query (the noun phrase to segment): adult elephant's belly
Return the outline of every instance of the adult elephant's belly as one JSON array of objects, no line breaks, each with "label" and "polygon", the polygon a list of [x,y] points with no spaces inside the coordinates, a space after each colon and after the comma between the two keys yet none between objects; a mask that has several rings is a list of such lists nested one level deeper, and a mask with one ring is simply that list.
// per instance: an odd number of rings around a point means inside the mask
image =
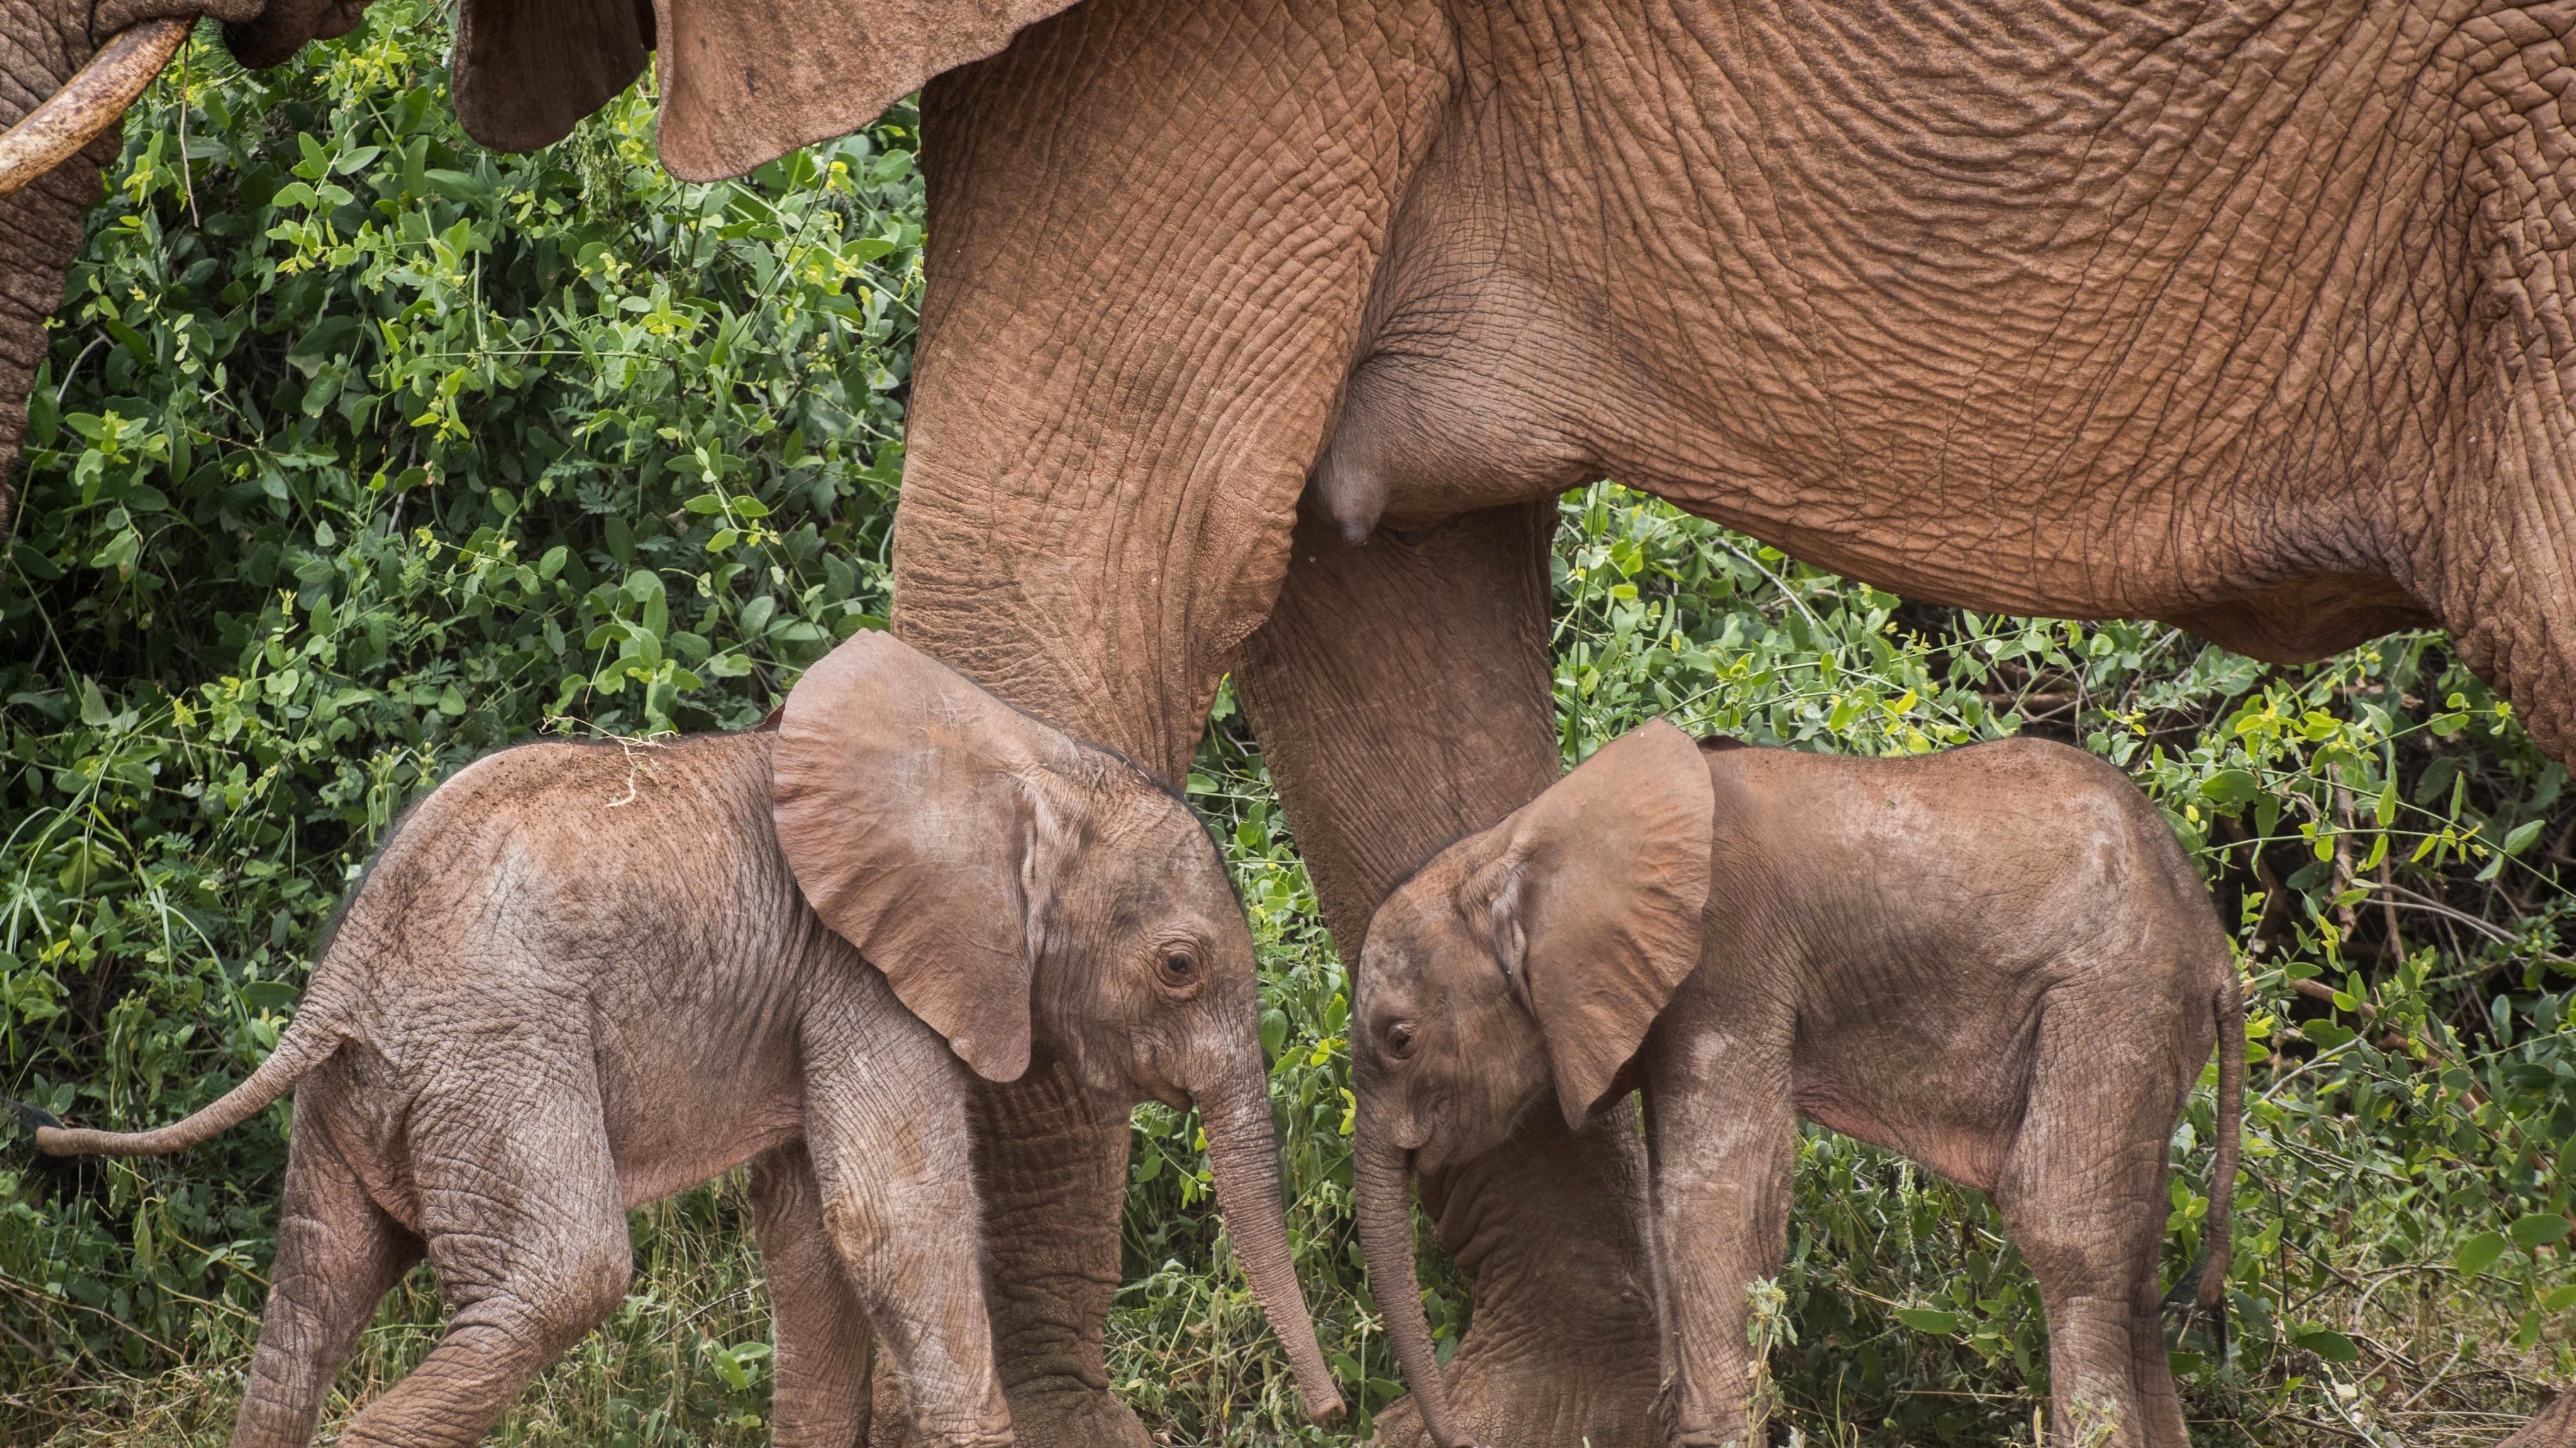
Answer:
[{"label": "adult elephant's belly", "polygon": [[[1497,17],[1477,40],[1505,80],[1432,159],[1398,227],[1336,432],[1314,473],[1315,500],[1350,534],[1401,529],[1611,476],[1847,574],[1932,601],[2020,614],[2159,617],[2266,659],[2310,659],[2389,629],[2431,622],[2440,499],[2477,460],[2476,368],[2465,361],[2475,288],[2468,219],[2443,205],[2460,160],[2407,105],[2453,85],[2428,58],[2400,89],[2348,65],[2388,40],[2360,23],[2283,28],[2277,44],[2185,27],[2131,53],[2081,16],[1865,6],[1811,8],[1780,2],[1611,17],[1578,8],[1527,31]],[[1515,49],[1561,44],[1565,31],[1589,32],[1573,66],[1513,65]],[[1649,92],[1636,66],[1589,60],[1662,56]]]}]

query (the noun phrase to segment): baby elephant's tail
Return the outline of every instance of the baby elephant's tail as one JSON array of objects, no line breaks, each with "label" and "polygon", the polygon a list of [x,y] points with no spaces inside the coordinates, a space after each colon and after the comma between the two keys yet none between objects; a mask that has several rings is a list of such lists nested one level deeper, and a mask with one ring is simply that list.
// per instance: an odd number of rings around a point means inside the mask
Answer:
[{"label": "baby elephant's tail", "polygon": [[2232,1258],[2231,1208],[2240,1155],[2245,1069],[2245,1039],[2241,990],[2231,962],[2226,981],[2213,996],[2219,1051],[2219,1077],[2215,1102],[2216,1145],[2209,1183],[2209,1208],[2202,1256],[2165,1299],[2166,1306],[2213,1314],[2211,1321],[2220,1353],[2224,1355],[2226,1338],[2224,1289]]},{"label": "baby elephant's tail", "polygon": [[95,1154],[154,1157],[194,1147],[234,1127],[284,1096],[300,1079],[335,1053],[344,1039],[338,1013],[325,1002],[308,1000],[281,1038],[277,1050],[241,1084],[204,1109],[176,1123],[153,1130],[127,1133],[65,1128],[47,1114],[18,1104],[15,1109],[21,1121],[34,1126],[37,1149],[54,1156]]}]

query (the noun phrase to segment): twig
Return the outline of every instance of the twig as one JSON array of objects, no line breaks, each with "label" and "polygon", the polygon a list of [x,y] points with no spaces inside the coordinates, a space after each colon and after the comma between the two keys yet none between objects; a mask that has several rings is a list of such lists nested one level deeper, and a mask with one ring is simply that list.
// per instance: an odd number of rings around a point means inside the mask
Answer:
[{"label": "twig", "polygon": [[181,1356],[178,1351],[140,1328],[100,1309],[66,1298],[56,1298],[19,1281],[0,1270],[0,1286],[52,1307],[65,1307],[88,1313],[145,1342],[173,1359]]},{"label": "twig", "polygon": [[77,373],[95,351],[107,344],[109,339],[102,335],[93,338],[75,358],[58,387],[54,405],[59,409]]},{"label": "twig", "polygon": [[193,187],[192,165],[188,153],[187,117],[191,99],[190,50],[194,46],[192,41],[183,44],[180,51],[181,74],[177,129],[179,151],[192,228],[202,231],[203,225]]}]

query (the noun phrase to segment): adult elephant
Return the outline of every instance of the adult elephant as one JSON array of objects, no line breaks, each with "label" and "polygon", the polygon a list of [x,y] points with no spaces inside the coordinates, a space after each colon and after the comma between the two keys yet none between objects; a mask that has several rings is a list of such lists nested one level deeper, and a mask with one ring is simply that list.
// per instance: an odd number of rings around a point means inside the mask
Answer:
[{"label": "adult elephant", "polygon": [[[931,252],[897,551],[898,629],[1040,717],[1180,775],[1221,674],[1234,670],[1345,955],[1385,887],[1444,838],[1496,820],[1555,776],[1545,557],[1555,492],[1607,473],[1877,585],[1983,610],[2162,617],[2262,658],[2305,660],[2397,626],[2439,621],[2562,760],[2571,748],[2576,343],[2565,46],[2576,10],[2475,0],[2150,0],[2141,4],[1613,0],[1094,0],[1044,20],[1060,0],[749,3],[464,0],[456,88],[470,130],[505,147],[548,141],[621,79],[662,46],[665,160],[681,175],[719,175],[856,124],[923,77]],[[1635,1224],[1637,1147],[1625,1121],[1571,1136],[1543,1120],[1490,1159],[1427,1184],[1439,1230],[1476,1282],[1476,1325],[1449,1370],[1465,1427],[1489,1442],[1651,1442],[1657,1355]],[[1019,1429],[1030,1444],[1142,1442],[1105,1387],[1099,1332],[1116,1269],[1125,1121],[1086,1107],[1047,1063],[979,1104],[1001,1345]]]}]

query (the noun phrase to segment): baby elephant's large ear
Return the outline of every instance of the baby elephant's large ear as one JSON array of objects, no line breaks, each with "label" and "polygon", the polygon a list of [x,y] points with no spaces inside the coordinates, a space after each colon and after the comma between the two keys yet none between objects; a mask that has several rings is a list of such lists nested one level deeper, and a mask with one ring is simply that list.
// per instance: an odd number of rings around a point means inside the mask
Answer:
[{"label": "baby elephant's large ear", "polygon": [[1061,846],[1061,822],[1050,802],[1049,778],[1077,747],[1062,734],[1017,712],[936,661],[884,633],[862,632],[810,669],[789,694],[775,747],[773,802],[777,835],[803,893],[823,921],[882,971],[903,1003],[945,1038],[961,1059],[988,1080],[1015,1080],[1028,1066],[1031,1038],[1031,986],[1040,910]]},{"label": "baby elephant's large ear", "polygon": [[1690,736],[1660,719],[1617,739],[1495,828],[1507,843],[1479,879],[1485,883],[1497,953],[1519,982],[1541,1028],[1566,1119],[1577,1127],[1596,1110],[1674,992],[1700,961],[1701,919],[1710,891],[1714,795],[1706,764]]}]

